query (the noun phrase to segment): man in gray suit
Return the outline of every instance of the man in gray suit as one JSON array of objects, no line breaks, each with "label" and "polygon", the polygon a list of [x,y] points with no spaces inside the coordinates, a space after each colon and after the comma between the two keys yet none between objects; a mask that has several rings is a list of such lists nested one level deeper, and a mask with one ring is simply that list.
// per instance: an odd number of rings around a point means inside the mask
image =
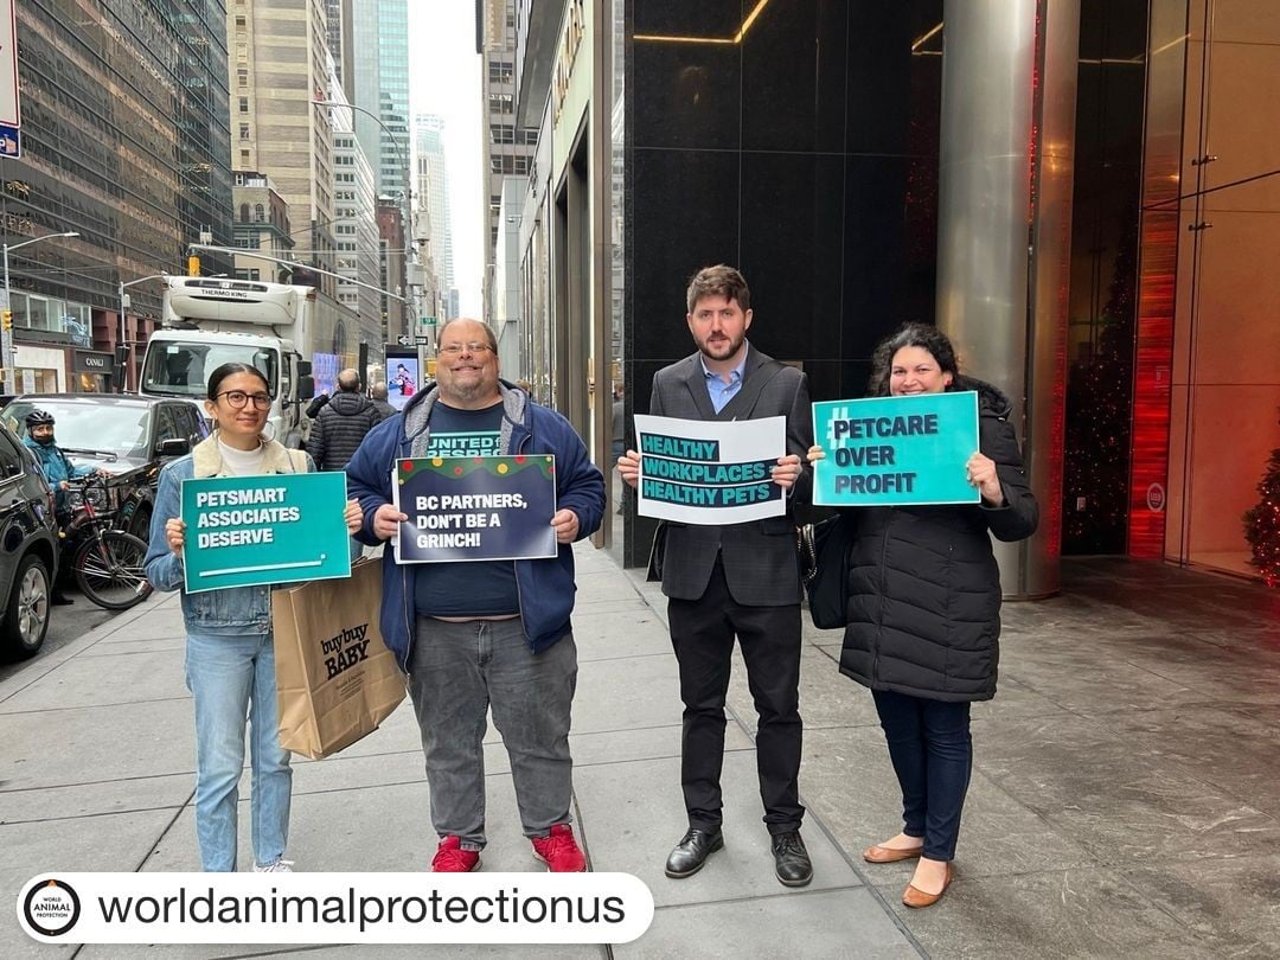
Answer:
[{"label": "man in gray suit", "polygon": [[[786,886],[805,886],[812,878],[812,866],[799,832],[804,812],[797,795],[802,736],[798,689],[801,643],[800,592],[791,502],[810,496],[812,477],[804,456],[814,441],[806,375],[761,353],[745,339],[753,318],[747,284],[737,269],[719,264],[699,271],[688,286],[686,319],[698,351],[654,375],[650,414],[684,419],[726,421],[785,416],[787,452],[773,469],[772,480],[784,489],[788,515],[729,525],[667,524],[661,589],[668,598],[670,631],[679,666],[683,711],[682,783],[689,828],[667,859],[666,876],[682,879],[699,871],[710,854],[723,846],[720,780],[726,723],[724,710],[735,634],[741,648],[758,716],[757,763],[765,822],[771,835],[776,877]],[[635,488],[640,466],[638,452],[628,449],[616,464],[622,479]]]}]

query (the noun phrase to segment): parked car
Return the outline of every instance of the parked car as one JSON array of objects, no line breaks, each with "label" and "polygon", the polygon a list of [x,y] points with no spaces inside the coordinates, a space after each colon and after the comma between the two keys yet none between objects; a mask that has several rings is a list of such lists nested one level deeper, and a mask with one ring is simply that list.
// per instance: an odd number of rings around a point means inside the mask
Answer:
[{"label": "parked car", "polygon": [[115,514],[115,526],[147,540],[160,468],[171,459],[184,454],[210,431],[192,403],[177,399],[91,393],[79,394],[21,395],[0,411],[0,417],[20,436],[26,437],[25,417],[34,409],[43,409],[55,417],[55,441],[76,465],[88,464],[114,475],[110,485],[94,488],[91,495],[104,498],[93,505],[100,513]]},{"label": "parked car", "polygon": [[53,494],[40,472],[35,458],[12,432],[0,425],[0,612],[0,657],[9,660],[33,656],[43,644],[49,621],[52,586],[57,569],[57,532]]}]

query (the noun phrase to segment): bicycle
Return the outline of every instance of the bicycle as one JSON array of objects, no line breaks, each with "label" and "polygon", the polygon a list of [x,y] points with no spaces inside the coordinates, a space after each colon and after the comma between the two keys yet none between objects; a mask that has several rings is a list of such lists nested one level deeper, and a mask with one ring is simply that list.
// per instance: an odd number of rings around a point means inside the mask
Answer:
[{"label": "bicycle", "polygon": [[71,569],[80,590],[92,603],[109,610],[127,610],[149,597],[152,589],[145,576],[144,563],[148,547],[145,540],[113,526],[115,512],[111,507],[110,477],[92,476],[80,481],[73,481],[67,492],[67,502],[72,511],[72,517],[62,534],[71,553]]}]

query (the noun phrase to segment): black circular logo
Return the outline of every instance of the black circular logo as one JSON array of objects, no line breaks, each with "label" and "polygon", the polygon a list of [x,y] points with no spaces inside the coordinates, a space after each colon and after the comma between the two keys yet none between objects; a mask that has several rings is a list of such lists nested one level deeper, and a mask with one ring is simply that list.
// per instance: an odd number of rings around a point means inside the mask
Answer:
[{"label": "black circular logo", "polygon": [[50,937],[57,937],[73,929],[80,915],[80,901],[74,890],[66,882],[51,878],[32,887],[25,899],[23,906],[25,918],[32,929],[39,934]]}]

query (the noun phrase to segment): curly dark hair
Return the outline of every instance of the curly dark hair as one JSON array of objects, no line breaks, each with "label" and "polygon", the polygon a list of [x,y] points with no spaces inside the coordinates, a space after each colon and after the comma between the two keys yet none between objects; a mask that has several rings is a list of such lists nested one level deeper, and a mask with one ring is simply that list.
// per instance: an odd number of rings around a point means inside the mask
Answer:
[{"label": "curly dark hair", "polygon": [[890,377],[893,358],[900,349],[907,347],[919,347],[930,353],[944,373],[950,373],[952,377],[951,389],[955,388],[956,381],[960,375],[954,349],[948,337],[931,324],[910,321],[879,343],[872,357],[872,371],[868,385],[868,393],[872,396],[887,396],[889,392]]}]

